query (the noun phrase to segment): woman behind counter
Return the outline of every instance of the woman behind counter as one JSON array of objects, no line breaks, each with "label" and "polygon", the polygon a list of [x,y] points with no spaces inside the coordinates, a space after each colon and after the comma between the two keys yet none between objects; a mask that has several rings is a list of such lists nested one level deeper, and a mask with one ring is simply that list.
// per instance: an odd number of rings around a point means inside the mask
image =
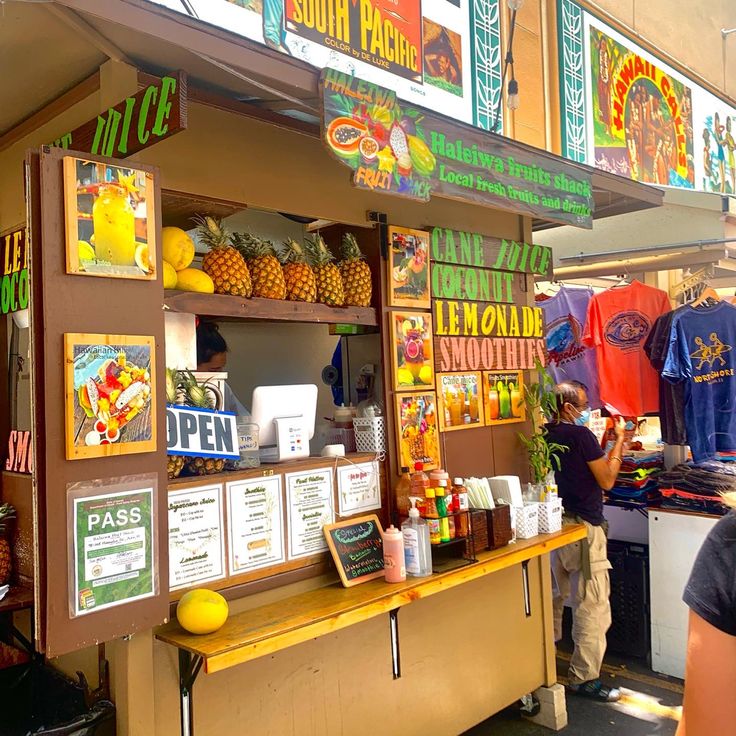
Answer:
[{"label": "woman behind counter", "polygon": [[[216,323],[198,317],[196,332],[197,352],[197,372],[214,373],[223,371],[227,363],[228,346]],[[223,390],[223,410],[234,413],[241,417],[250,417],[250,414],[230,388],[226,381]]]}]

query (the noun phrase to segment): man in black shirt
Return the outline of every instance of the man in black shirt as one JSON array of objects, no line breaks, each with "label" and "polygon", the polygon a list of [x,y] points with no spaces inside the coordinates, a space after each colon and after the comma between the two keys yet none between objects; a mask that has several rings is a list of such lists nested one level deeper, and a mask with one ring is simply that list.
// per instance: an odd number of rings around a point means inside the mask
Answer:
[{"label": "man in black shirt", "polygon": [[554,599],[555,640],[562,637],[562,614],[565,601],[572,596],[574,649],[569,668],[569,688],[578,694],[605,702],[617,701],[620,696],[618,689],[604,686],[599,678],[606,647],[606,633],[611,623],[609,568],[603,510],[603,491],[613,488],[621,464],[624,439],[624,423],[620,419],[615,426],[616,441],[609,457],[602,450],[594,435],[587,426],[590,410],[585,386],[577,381],[559,383],[555,390],[557,397],[557,413],[552,422],[546,425],[548,441],[568,448],[559,455],[560,468],[555,474],[567,521],[585,524],[588,538],[552,552],[552,569],[556,587]]}]

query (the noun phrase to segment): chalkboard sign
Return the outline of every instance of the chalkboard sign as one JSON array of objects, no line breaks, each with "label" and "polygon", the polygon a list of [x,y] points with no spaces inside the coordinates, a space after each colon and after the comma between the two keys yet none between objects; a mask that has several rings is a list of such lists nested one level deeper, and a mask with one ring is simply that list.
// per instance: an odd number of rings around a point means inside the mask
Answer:
[{"label": "chalkboard sign", "polygon": [[382,529],[378,518],[375,514],[323,526],[323,530],[338,571],[344,586],[348,587],[384,576]]}]

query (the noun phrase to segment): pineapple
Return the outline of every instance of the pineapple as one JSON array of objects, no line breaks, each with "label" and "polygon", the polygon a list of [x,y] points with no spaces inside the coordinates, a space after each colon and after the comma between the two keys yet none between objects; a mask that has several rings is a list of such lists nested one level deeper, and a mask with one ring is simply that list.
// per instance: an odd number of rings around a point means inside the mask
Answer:
[{"label": "pineapple", "polygon": [[283,270],[286,287],[286,299],[293,301],[299,301],[313,303],[317,301],[317,288],[315,274],[311,267],[307,262],[306,256],[303,246],[291,238],[284,241],[284,249],[282,256]]},{"label": "pineapple", "polygon": [[6,536],[7,526],[7,522],[15,517],[15,509],[9,504],[0,504],[0,586],[9,583],[12,568],[12,564],[10,544],[9,540]]},{"label": "pineapple", "polygon": [[171,455],[167,455],[167,475],[170,480],[177,478],[181,473],[184,467],[186,458],[182,456]]},{"label": "pineapple", "polygon": [[342,279],[338,267],[333,263],[334,257],[329,251],[323,238],[318,233],[314,238],[308,239],[306,245],[311,264],[315,272],[317,287],[317,302],[332,306],[344,306],[344,295]]},{"label": "pineapple", "polygon": [[250,271],[241,254],[229,241],[230,237],[220,218],[208,216],[198,216],[194,219],[198,226],[198,234],[201,241],[209,249],[203,259],[202,270],[212,278],[215,293],[239,296],[249,298],[252,293],[252,281]]},{"label": "pineapple", "polygon": [[366,262],[355,237],[352,233],[345,233],[342,240],[342,259],[339,263],[339,266],[343,284],[345,304],[350,306],[369,307],[371,302],[372,290],[372,281],[370,268]]},{"label": "pineapple", "polygon": [[250,269],[253,282],[253,296],[272,299],[286,299],[286,286],[282,268],[275,254],[275,247],[270,241],[248,234],[234,233],[232,242],[245,258]]}]

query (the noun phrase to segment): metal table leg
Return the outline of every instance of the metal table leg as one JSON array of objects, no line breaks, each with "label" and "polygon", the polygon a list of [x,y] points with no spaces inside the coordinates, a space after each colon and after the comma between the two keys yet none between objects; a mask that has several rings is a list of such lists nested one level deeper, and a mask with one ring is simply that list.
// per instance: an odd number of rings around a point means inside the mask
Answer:
[{"label": "metal table leg", "polygon": [[522,578],[524,601],[524,608],[526,617],[530,617],[532,615],[531,602],[531,597],[529,583],[528,561],[522,561]]},{"label": "metal table leg", "polygon": [[390,621],[390,630],[393,679],[399,679],[401,676],[400,650],[399,643],[398,617],[399,608],[389,611]]},{"label": "metal table leg", "polygon": [[179,675],[180,697],[180,714],[181,732],[182,736],[193,736],[194,730],[192,693],[193,686],[201,667],[203,660],[201,656],[192,654],[185,650],[179,648]]}]

